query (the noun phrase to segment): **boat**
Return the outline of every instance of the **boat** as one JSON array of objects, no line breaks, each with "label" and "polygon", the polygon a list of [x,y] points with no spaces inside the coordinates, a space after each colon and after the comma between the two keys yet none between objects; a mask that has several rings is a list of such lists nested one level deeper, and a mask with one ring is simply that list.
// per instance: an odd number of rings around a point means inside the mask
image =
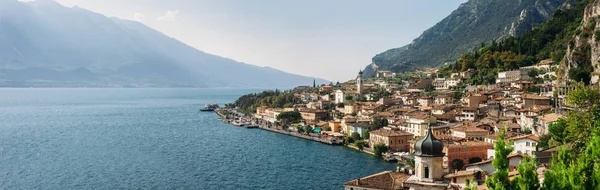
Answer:
[{"label": "boat", "polygon": [[205,107],[200,109],[200,111],[214,111],[214,110],[219,108],[219,105],[217,104],[207,104]]}]

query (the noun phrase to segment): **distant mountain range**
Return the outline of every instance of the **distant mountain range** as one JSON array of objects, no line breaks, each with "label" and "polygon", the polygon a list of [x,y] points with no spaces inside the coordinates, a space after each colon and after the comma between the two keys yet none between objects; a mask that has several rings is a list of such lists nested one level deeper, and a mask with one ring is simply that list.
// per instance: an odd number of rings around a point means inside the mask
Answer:
[{"label": "distant mountain range", "polygon": [[[104,87],[108,86],[153,87],[232,87],[255,88],[287,88],[299,85],[312,85],[313,78],[288,73],[268,67],[260,67],[205,53],[167,36],[138,22],[107,17],[78,7],[67,8],[51,0],[38,0],[26,3],[15,0],[0,0],[0,86],[91,86]],[[316,79],[317,84],[330,83],[322,79]]]},{"label": "distant mountain range", "polygon": [[[511,36],[518,36],[551,18],[554,11],[563,6],[571,6],[575,0],[471,0],[462,4],[448,16],[425,32],[411,43],[405,46],[388,50],[373,57],[372,62],[377,66],[378,70],[389,70],[397,72],[409,71],[415,68],[430,67],[435,67],[453,62],[462,54],[480,48],[485,43]],[[365,74],[369,76],[374,75],[374,65],[368,65],[365,70]]]}]

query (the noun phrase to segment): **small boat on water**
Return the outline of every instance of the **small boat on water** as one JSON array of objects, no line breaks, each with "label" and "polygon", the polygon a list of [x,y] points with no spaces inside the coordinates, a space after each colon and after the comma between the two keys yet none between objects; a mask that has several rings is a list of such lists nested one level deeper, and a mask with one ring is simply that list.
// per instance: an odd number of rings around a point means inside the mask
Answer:
[{"label": "small boat on water", "polygon": [[200,109],[200,111],[214,111],[216,109],[220,108],[218,104],[207,104],[205,107]]}]

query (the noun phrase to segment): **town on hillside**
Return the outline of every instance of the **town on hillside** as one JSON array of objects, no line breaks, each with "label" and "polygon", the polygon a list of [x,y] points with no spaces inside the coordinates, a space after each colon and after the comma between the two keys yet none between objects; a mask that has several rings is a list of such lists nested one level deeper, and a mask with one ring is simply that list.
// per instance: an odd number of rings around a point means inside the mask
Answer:
[{"label": "town on hillside", "polygon": [[396,73],[388,71],[378,71],[376,76],[366,79],[360,71],[355,79],[342,83],[325,85],[299,86],[292,90],[282,91],[277,90],[243,96],[235,102],[217,111],[223,120],[240,126],[255,127],[333,145],[342,145],[398,163],[396,171],[387,171],[350,180],[343,185],[347,190],[362,189],[462,189],[471,184],[485,189],[485,179],[496,172],[492,164],[495,155],[494,144],[499,138],[512,142],[513,150],[507,155],[509,178],[514,178],[518,175],[517,168],[523,159],[528,157],[537,159],[539,179],[543,178],[544,169],[550,162],[551,156],[559,150],[548,143],[549,126],[566,116],[567,111],[576,109],[565,101],[566,96],[577,86],[560,85],[554,80],[556,65],[546,60],[536,65],[498,73],[495,84],[472,86],[463,81],[471,77],[472,70],[451,74],[445,77],[435,69],[423,69],[408,73]]}]

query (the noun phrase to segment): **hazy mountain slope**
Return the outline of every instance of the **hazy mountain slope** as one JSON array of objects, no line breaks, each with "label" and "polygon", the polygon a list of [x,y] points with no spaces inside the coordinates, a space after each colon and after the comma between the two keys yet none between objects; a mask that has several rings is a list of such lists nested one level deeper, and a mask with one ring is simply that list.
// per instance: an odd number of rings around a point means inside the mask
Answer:
[{"label": "hazy mountain slope", "polygon": [[[551,18],[553,12],[566,2],[563,0],[470,0],[461,5],[447,17],[423,33],[410,44],[399,48],[391,49],[375,56],[372,60],[380,70],[405,71],[418,67],[440,66],[445,63],[454,62],[460,54],[480,48],[482,42],[490,42],[493,40],[511,36],[517,36],[529,30],[535,26]],[[372,75],[373,71],[372,66],[367,66],[366,70],[367,74]]]},{"label": "hazy mountain slope", "polygon": [[[269,88],[312,84],[313,78],[300,76],[268,68],[250,65],[202,52],[137,22],[110,18],[78,7],[67,8],[51,0],[38,0],[34,2],[24,3],[13,0],[0,0],[0,84],[17,84],[21,82],[26,86],[32,81],[44,81],[44,84],[61,86],[65,81],[69,81],[69,85],[82,86],[187,86],[210,87],[246,87]],[[317,83],[325,83],[325,80],[317,79]]]}]

